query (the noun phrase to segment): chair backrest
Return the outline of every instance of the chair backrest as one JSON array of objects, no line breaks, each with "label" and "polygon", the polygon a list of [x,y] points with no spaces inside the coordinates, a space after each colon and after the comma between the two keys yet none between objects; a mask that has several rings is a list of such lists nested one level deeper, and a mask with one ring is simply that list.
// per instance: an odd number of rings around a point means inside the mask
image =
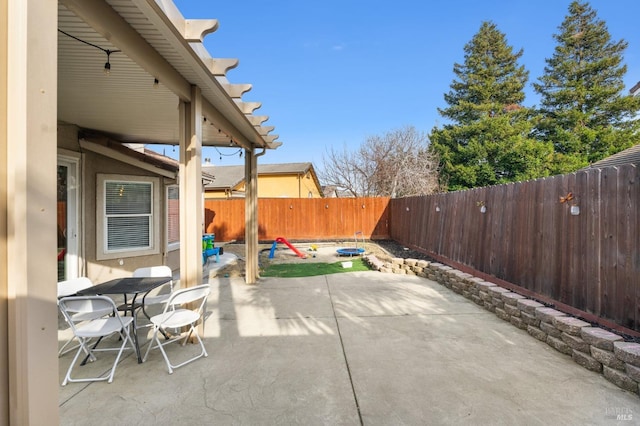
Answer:
[{"label": "chair backrest", "polygon": [[75,323],[80,319],[82,320],[93,319],[108,315],[120,316],[117,313],[117,308],[113,300],[106,296],[91,295],[89,296],[73,296],[63,297],[58,303],[61,311],[69,324],[75,332]]},{"label": "chair backrest", "polygon": [[[137,268],[133,273],[133,277],[168,277],[172,278],[173,274],[171,268],[165,265],[156,266],[146,267]],[[173,279],[167,283],[171,291],[174,291],[174,286]],[[154,294],[160,292],[162,287],[166,287],[164,285],[157,288],[152,293]]]},{"label": "chair backrest", "polygon": [[198,286],[186,288],[174,291],[171,295],[165,306],[165,313],[173,309],[177,306],[183,305],[200,300],[200,302],[194,310],[199,312],[203,309],[210,291],[210,284],[203,284]]},{"label": "chair backrest", "polygon": [[57,297],[59,298],[76,294],[79,291],[93,286],[92,282],[89,278],[85,277],[81,277],[58,282],[57,289]]},{"label": "chair backrest", "polygon": [[144,267],[136,269],[133,273],[133,277],[172,277],[173,275],[171,268],[165,265],[161,265],[159,266]]}]

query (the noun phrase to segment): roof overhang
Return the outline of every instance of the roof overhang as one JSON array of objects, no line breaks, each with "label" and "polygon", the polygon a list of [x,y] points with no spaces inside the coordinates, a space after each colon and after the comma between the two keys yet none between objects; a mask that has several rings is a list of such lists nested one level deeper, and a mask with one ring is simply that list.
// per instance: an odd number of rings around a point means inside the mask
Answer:
[{"label": "roof overhang", "polygon": [[[82,128],[97,130],[124,142],[178,144],[180,139],[178,106],[180,101],[191,102],[192,85],[199,87],[202,94],[203,127],[202,146],[237,146],[250,150],[257,148],[275,149],[282,143],[274,141],[279,136],[270,134],[274,126],[262,126],[269,117],[252,115],[261,103],[242,101],[241,96],[252,88],[250,84],[230,84],[225,73],[237,66],[238,60],[212,58],[201,43],[204,37],[217,29],[217,20],[188,20],[183,17],[171,0],[133,0],[126,2],[119,0],[59,0],[59,30],[64,31],[58,34],[58,116],[60,120],[75,124]],[[108,76],[103,71],[107,58],[112,68]]]}]

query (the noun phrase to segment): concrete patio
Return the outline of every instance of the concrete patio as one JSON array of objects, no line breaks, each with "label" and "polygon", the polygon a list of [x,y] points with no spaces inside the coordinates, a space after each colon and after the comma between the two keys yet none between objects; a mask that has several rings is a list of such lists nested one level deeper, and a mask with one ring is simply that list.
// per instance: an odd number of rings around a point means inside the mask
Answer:
[{"label": "concrete patio", "polygon": [[[247,286],[241,278],[213,278],[205,326],[205,343],[209,356],[168,374],[160,352],[154,349],[146,363],[139,365],[130,350],[118,366],[113,383],[71,384],[60,388],[60,423],[66,425],[173,425],[276,425],[299,424],[308,425],[531,424],[615,424],[618,414],[631,415],[634,423],[640,415],[640,398],[608,382],[604,377],[581,367],[557,351],[437,283],[420,277],[372,272],[357,272],[305,278],[263,278],[257,286]],[[197,347],[172,345],[168,349],[176,358]],[[73,355],[60,357],[60,382]],[[91,369],[102,368],[99,361],[81,368]]]}]

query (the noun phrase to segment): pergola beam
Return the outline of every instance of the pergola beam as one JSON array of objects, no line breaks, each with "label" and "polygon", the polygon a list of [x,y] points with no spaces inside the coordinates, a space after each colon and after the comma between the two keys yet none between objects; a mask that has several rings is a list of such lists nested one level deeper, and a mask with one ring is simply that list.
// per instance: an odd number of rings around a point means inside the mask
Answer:
[{"label": "pergola beam", "polygon": [[183,36],[186,41],[191,42],[203,42],[204,38],[207,34],[211,33],[217,30],[218,26],[218,21],[214,19],[185,19],[184,22]]},{"label": "pergola beam", "polygon": [[[60,0],[61,3],[79,17],[132,60],[150,74],[159,80],[182,101],[191,102],[191,84],[168,62],[106,2],[99,0],[92,1],[80,0]],[[216,122],[216,126],[241,146],[251,150],[256,143],[255,137],[249,137],[234,124],[209,101],[203,97],[202,102],[202,114]],[[250,85],[229,85],[234,95],[240,96],[252,87]],[[227,89],[220,85],[221,92]],[[248,122],[246,126],[252,126]],[[259,143],[265,143],[261,139]]]},{"label": "pergola beam", "polygon": [[238,99],[234,99],[234,100],[241,111],[242,113],[247,114],[251,114],[257,109],[261,107],[261,103],[259,102],[242,102],[242,101]]},{"label": "pergola beam", "polygon": [[237,67],[239,63],[239,59],[225,58],[210,58],[205,62],[213,76],[225,76],[228,71]]},{"label": "pergola beam", "polygon": [[84,21],[107,40],[135,62],[151,75],[162,81],[162,84],[174,93],[183,101],[189,102],[191,95],[191,85],[154,49],[112,8],[103,1],[69,0],[60,0],[61,3]]}]

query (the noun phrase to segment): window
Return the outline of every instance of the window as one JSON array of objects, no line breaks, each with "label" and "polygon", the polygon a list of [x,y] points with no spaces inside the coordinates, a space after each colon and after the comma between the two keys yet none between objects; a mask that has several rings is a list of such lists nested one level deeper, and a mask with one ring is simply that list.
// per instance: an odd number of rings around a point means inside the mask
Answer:
[{"label": "window", "polygon": [[98,206],[97,211],[98,221],[97,238],[97,259],[106,259],[118,257],[124,254],[133,255],[153,254],[159,252],[157,239],[159,224],[157,219],[158,205],[158,179],[149,177],[131,177],[107,175],[98,175]]},{"label": "window", "polygon": [[168,250],[179,249],[180,233],[179,194],[179,186],[175,185],[167,186],[167,205],[166,209],[167,213],[167,242]]}]

